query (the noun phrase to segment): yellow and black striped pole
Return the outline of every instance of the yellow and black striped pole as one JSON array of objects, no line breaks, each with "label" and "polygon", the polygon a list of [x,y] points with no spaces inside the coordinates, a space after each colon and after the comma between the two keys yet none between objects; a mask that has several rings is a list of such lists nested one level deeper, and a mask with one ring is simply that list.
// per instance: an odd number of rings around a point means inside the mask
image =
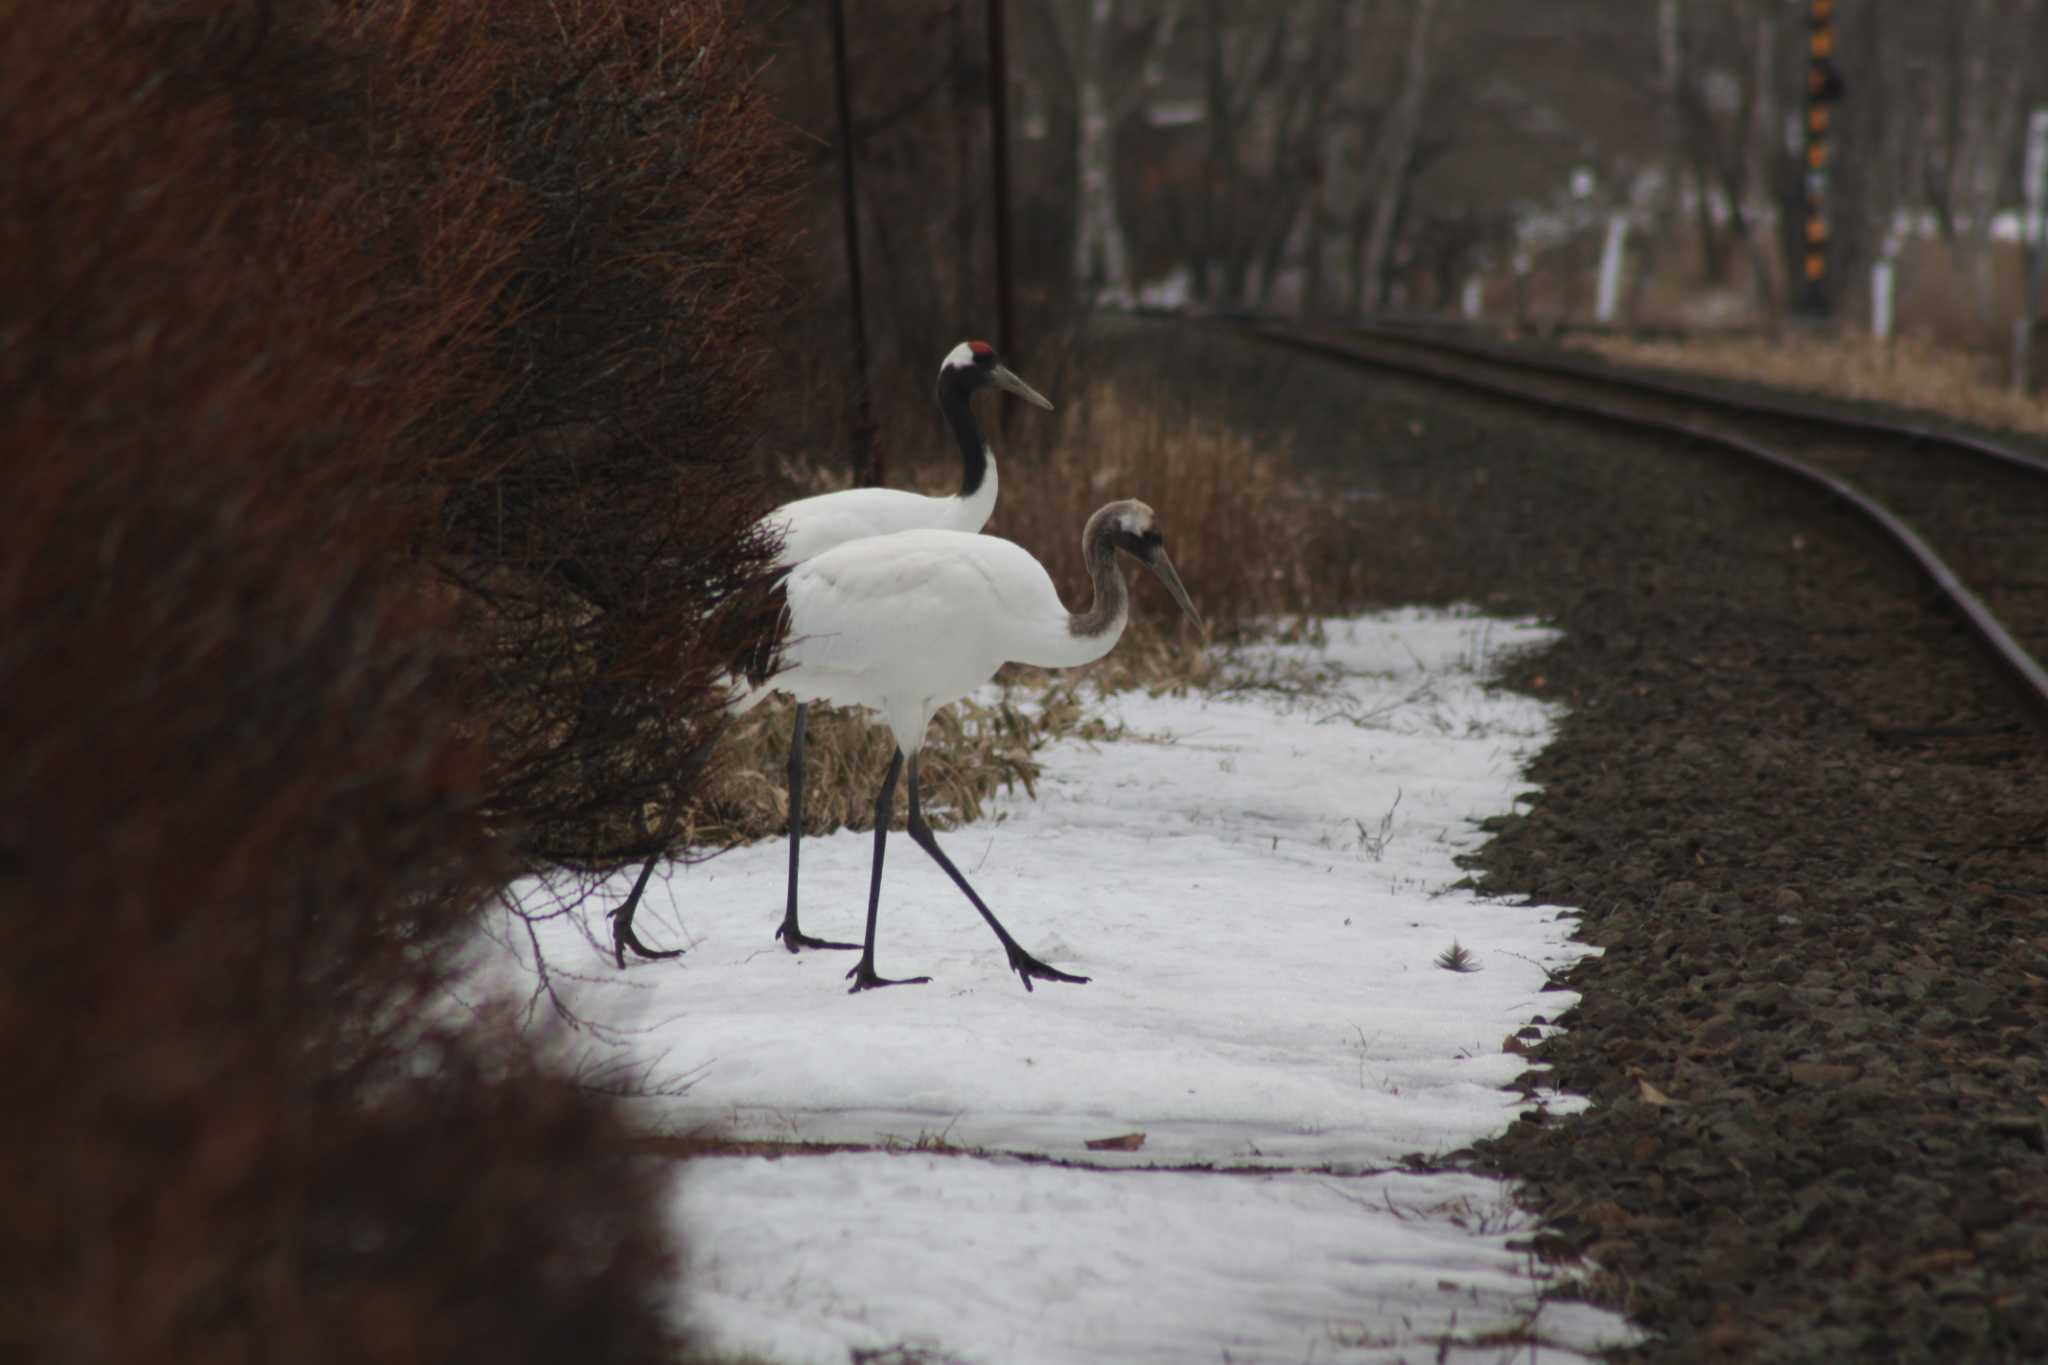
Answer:
[{"label": "yellow and black striped pole", "polygon": [[1824,317],[1830,312],[1829,246],[1832,233],[1831,180],[1833,153],[1830,136],[1832,109],[1842,96],[1842,85],[1835,63],[1834,0],[1809,0],[1804,152],[1804,215],[1800,243],[1801,278],[1797,295],[1801,312]]}]

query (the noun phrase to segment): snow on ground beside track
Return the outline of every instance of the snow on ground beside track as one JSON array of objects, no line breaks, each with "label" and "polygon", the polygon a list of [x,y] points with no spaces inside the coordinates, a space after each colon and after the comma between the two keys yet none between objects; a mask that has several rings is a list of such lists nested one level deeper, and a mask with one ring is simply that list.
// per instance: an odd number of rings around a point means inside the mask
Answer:
[{"label": "snow on ground beside track", "polygon": [[[559,1040],[597,1066],[640,1067],[655,1092],[631,1102],[646,1129],[813,1142],[896,1143],[902,1152],[695,1161],[677,1187],[678,1238],[689,1256],[683,1312],[715,1345],[787,1361],[845,1361],[849,1349],[909,1341],[972,1361],[1388,1360],[1502,1358],[1514,1348],[1499,1333],[1533,1333],[1548,1360],[1628,1335],[1617,1318],[1538,1298],[1541,1272],[1509,1243],[1527,1234],[1504,1186],[1471,1175],[1387,1172],[1406,1154],[1454,1150],[1513,1121],[1517,1102],[1500,1088],[1527,1068],[1502,1042],[1537,1015],[1554,1019],[1573,999],[1544,982],[1583,951],[1555,908],[1506,906],[1454,888],[1483,818],[1509,810],[1554,717],[1541,703],[1485,687],[1502,654],[1546,639],[1541,628],[1464,613],[1404,611],[1326,624],[1325,642],[1250,650],[1229,665],[1245,685],[1224,694],[1107,699],[1119,740],[1048,747],[1037,798],[1001,797],[991,817],[939,840],[1026,949],[1092,984],[1022,987],[974,909],[900,829],[889,840],[876,957],[882,976],[931,975],[932,984],[847,995],[852,953],[786,954],[771,936],[782,914],[787,846],[774,840],[653,881],[636,925],[648,942],[689,946],[684,959],[613,969],[604,924],[575,913],[543,921],[539,939],[563,1002],[589,1024]],[[865,909],[872,836],[846,832],[804,841],[802,907],[808,933],[858,940]],[[531,985],[525,925],[505,923],[481,946],[473,993]],[[936,1142],[1089,1163],[1089,1170],[916,1151]],[[1325,678],[1309,695],[1260,680],[1307,669]],[[1091,1151],[1088,1140],[1143,1132],[1138,1151]],[[1456,941],[1479,970],[1452,973],[1435,962]],[[1247,1175],[1146,1169],[1179,1164],[1271,1169]]]}]

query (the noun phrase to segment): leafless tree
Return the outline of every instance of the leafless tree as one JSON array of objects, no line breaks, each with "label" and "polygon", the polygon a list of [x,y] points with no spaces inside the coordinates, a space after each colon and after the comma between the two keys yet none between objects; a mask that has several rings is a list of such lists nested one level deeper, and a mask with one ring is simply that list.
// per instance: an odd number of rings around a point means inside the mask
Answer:
[{"label": "leafless tree", "polygon": [[1439,0],[1415,0],[1410,18],[1399,91],[1374,143],[1369,175],[1372,191],[1363,227],[1357,291],[1360,306],[1367,311],[1378,308],[1383,301],[1385,272],[1415,155],[1424,97],[1429,85],[1434,48],[1433,23]]},{"label": "leafless tree", "polygon": [[[1076,299],[1084,305],[1099,302],[1129,306],[1134,300],[1129,250],[1117,205],[1116,129],[1160,84],[1163,54],[1173,41],[1183,8],[1179,0],[1160,0],[1152,14],[1128,15],[1136,7],[1127,0],[1088,0],[1086,11],[1073,22],[1074,86],[1077,103],[1075,160],[1078,168],[1073,258],[1073,283]],[[1138,19],[1143,55],[1136,60],[1136,80],[1117,80],[1120,21],[1128,16]],[[1047,15],[1059,14],[1059,7],[1047,6]]]},{"label": "leafless tree", "polygon": [[2000,208],[2017,197],[2013,169],[2024,110],[2022,96],[2037,67],[2035,46],[2012,42],[2013,35],[2034,32],[2041,9],[2040,0],[1975,0],[1959,9],[1951,67],[1950,136],[1945,168],[1945,197],[1959,260],[1980,323],[1991,321],[1993,286],[1991,247],[1995,217]]}]

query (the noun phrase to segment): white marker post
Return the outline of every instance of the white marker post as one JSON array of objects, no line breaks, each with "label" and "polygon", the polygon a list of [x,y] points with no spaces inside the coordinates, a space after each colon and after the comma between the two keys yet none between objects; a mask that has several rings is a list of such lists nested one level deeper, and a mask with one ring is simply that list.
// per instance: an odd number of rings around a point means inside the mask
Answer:
[{"label": "white marker post", "polygon": [[1877,260],[1872,266],[1871,281],[1871,333],[1878,342],[1888,342],[1892,335],[1894,320],[1895,269],[1893,261],[1888,257]]},{"label": "white marker post", "polygon": [[2022,393],[2031,389],[2030,347],[2040,309],[2044,250],[2044,229],[2048,229],[2043,213],[2048,211],[2048,107],[2033,108],[2028,120],[2023,169],[2024,212],[2022,238],[2027,264],[2027,281],[2023,292],[2022,317],[2014,324],[2012,354],[2012,385]]},{"label": "white marker post", "polygon": [[2030,295],[2028,310],[2030,314],[2037,312],[2039,300],[2031,296],[2031,286],[2037,284],[2041,271],[2044,225],[2048,225],[2048,105],[2031,110],[2028,122],[2024,157],[2023,180],[2024,210],[2023,239],[2030,253]]},{"label": "white marker post", "polygon": [[1627,215],[1616,213],[1609,217],[1600,260],[1596,295],[1595,318],[1598,323],[1609,324],[1613,322],[1618,307],[1624,249],[1628,228]]}]

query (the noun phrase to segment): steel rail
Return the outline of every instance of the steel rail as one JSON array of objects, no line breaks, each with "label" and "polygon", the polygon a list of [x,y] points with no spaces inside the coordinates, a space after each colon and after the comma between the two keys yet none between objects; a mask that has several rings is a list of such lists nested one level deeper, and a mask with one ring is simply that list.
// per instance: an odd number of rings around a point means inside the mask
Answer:
[{"label": "steel rail", "polygon": [[1426,324],[1383,321],[1352,325],[1351,331],[1399,345],[1418,345],[1456,355],[1686,400],[1747,414],[1763,413],[1792,420],[1954,448],[2048,477],[2048,458],[1966,432],[1874,417],[1774,396],[1739,397],[1679,380],[1616,371],[1604,366],[1518,352],[1502,344],[1476,342],[1439,335]]},{"label": "steel rail", "polygon": [[[2048,721],[2048,673],[1923,537],[1892,511],[1839,476],[1746,438],[1712,431],[1678,420],[1625,411],[1584,398],[1570,398],[1434,365],[1368,354],[1337,340],[1306,335],[1272,324],[1251,324],[1255,334],[1271,342],[1360,364],[1456,385],[1569,414],[1591,416],[1619,425],[1678,436],[1737,453],[1823,490],[1864,517],[1911,558],[2016,683],[2040,720]],[[1482,353],[1471,358],[1512,368],[1523,364],[1518,358]],[[1394,347],[1412,344],[1409,338],[1367,333]],[[1823,422],[1831,420],[1816,413],[1805,413],[1809,420]],[[2048,462],[2040,462],[2039,472],[2048,474]]]}]

